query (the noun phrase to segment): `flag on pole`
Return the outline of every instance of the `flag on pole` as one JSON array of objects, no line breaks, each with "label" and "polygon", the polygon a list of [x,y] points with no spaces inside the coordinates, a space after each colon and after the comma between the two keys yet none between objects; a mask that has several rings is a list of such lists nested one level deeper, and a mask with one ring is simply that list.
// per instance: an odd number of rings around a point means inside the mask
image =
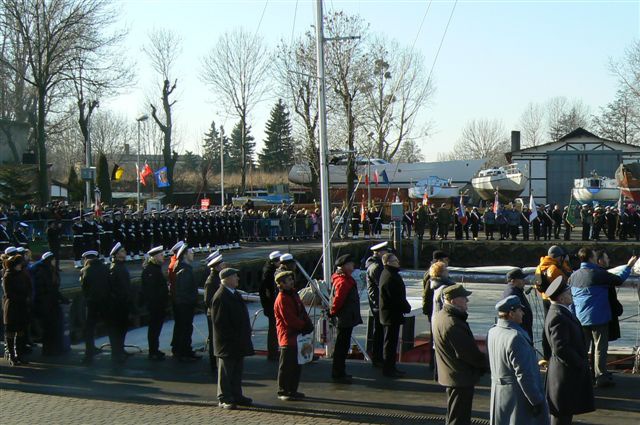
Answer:
[{"label": "flag on pole", "polygon": [[495,197],[493,206],[493,210],[494,214],[497,214],[499,209],[499,197],[497,189],[495,192]]},{"label": "flag on pole", "polygon": [[102,216],[101,201],[101,193],[99,189],[95,189],[95,198],[94,213],[96,217],[98,217]]},{"label": "flag on pole", "polygon": [[370,185],[369,175],[367,175],[369,174],[365,175],[365,185],[368,186]]},{"label": "flag on pole", "polygon": [[374,178],[373,176],[375,184],[377,186],[378,186],[379,180],[379,174],[377,168],[374,172]]},{"label": "flag on pole", "polygon": [[575,221],[576,217],[575,210],[578,205],[576,201],[575,203],[572,195],[567,209],[567,215],[566,220],[572,227],[575,226]]},{"label": "flag on pole", "polygon": [[467,222],[467,217],[465,213],[465,207],[462,193],[460,196],[458,212],[457,213],[459,222],[464,226]]},{"label": "flag on pole", "polygon": [[118,164],[114,164],[114,165],[111,176],[111,180],[114,181],[118,181],[121,179],[124,172],[124,169],[120,166]]},{"label": "flag on pole", "polygon": [[167,171],[167,167],[162,167],[154,173],[155,181],[156,181],[156,185],[158,188],[162,188],[170,186],[168,179]]},{"label": "flag on pole", "polygon": [[145,182],[146,177],[147,177],[153,174],[153,172],[150,166],[146,163],[145,164],[143,168],[143,169],[139,174],[140,179],[140,183],[146,186],[146,180]]},{"label": "flag on pole", "polygon": [[620,214],[623,210],[623,198],[621,190],[620,193],[617,207]]},{"label": "flag on pole", "polygon": [[365,206],[364,199],[364,195],[361,201],[360,215],[360,219],[363,224],[364,223],[366,219]]},{"label": "flag on pole", "polygon": [[422,202],[424,206],[428,206],[428,190],[426,187],[424,193],[423,197],[423,201]]},{"label": "flag on pole", "polygon": [[386,170],[383,170],[380,176],[382,179],[383,183],[389,185],[390,183],[387,175]]},{"label": "flag on pole", "polygon": [[530,194],[529,207],[530,212],[529,221],[532,222],[538,215],[537,211],[537,207],[532,194]]}]

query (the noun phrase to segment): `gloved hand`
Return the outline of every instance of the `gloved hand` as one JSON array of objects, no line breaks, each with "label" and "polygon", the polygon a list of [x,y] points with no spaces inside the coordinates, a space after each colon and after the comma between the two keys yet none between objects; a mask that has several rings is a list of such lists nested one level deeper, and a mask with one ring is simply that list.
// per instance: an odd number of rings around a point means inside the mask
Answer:
[{"label": "gloved hand", "polygon": [[542,413],[543,409],[543,404],[541,403],[534,405],[531,406],[531,412],[533,417],[537,417],[538,416]]}]

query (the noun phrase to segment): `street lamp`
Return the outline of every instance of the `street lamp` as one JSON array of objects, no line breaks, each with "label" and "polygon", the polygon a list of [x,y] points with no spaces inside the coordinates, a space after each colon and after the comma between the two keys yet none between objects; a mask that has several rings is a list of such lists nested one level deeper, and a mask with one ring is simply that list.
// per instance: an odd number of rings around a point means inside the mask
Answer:
[{"label": "street lamp", "polygon": [[141,122],[145,121],[150,117],[146,114],[143,114],[136,118],[138,127],[137,142],[137,173],[136,177],[137,185],[137,211],[139,211],[141,203],[140,186],[140,174],[139,176],[140,170],[140,130]]}]

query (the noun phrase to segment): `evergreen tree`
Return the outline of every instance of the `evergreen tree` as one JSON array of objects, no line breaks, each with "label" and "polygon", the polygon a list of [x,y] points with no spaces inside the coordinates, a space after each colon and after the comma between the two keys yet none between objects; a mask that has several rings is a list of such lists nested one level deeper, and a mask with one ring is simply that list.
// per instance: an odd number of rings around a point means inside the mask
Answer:
[{"label": "evergreen tree", "polygon": [[34,193],[32,186],[35,173],[25,173],[24,166],[10,165],[0,167],[0,204],[8,204],[22,205],[32,201]]},{"label": "evergreen tree", "polygon": [[[245,127],[245,143],[243,148],[242,143],[242,134],[243,122],[239,121],[236,125],[231,133],[229,150],[229,160],[225,165],[225,170],[229,169],[232,172],[236,172],[239,170],[243,173],[254,166],[253,161],[253,155],[255,147],[254,137],[250,133],[251,129],[250,125]],[[230,165],[227,167],[227,163]]]},{"label": "evergreen tree", "polygon": [[100,191],[101,197],[101,201],[107,204],[111,204],[112,200],[112,193],[110,176],[110,172],[108,162],[106,156],[101,152],[98,160],[97,169],[97,184]]},{"label": "evergreen tree", "polygon": [[224,157],[224,166],[225,172],[230,172],[229,161],[230,158],[229,153],[230,142],[228,137],[226,135],[223,126],[216,128],[215,122],[212,122],[210,129],[204,136],[203,145],[203,159],[209,161],[211,165],[211,171],[215,174],[220,173],[220,145],[222,142]]},{"label": "evergreen tree", "polygon": [[187,170],[196,170],[199,166],[201,161],[200,160],[197,155],[192,152],[187,150],[184,154],[183,157],[184,164]]},{"label": "evergreen tree", "polygon": [[600,116],[593,116],[593,124],[601,137],[620,142],[638,145],[640,144],[640,100],[627,90],[621,88],[617,93],[616,99],[605,107],[600,108]]},{"label": "evergreen tree", "polygon": [[276,105],[272,108],[270,118],[266,125],[266,137],[263,150],[259,155],[259,159],[260,167],[267,172],[288,170],[294,164],[295,146],[294,141],[291,135],[292,129],[289,114],[281,98]]},{"label": "evergreen tree", "polygon": [[68,195],[72,203],[73,202],[79,202],[84,200],[84,186],[83,182],[79,179],[74,166],[70,168],[67,187],[68,191]]}]

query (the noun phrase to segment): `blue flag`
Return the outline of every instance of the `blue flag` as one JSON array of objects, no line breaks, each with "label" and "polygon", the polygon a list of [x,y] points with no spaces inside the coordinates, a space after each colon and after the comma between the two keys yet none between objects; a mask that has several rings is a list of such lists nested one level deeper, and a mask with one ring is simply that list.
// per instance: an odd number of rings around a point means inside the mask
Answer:
[{"label": "blue flag", "polygon": [[380,176],[382,179],[383,183],[389,185],[389,180],[386,171],[387,170],[383,170]]},{"label": "blue flag", "polygon": [[463,195],[461,193],[459,201],[459,205],[457,213],[459,221],[462,225],[466,225],[467,219],[465,212],[465,208],[463,199]]},{"label": "blue flag", "polygon": [[170,186],[170,184],[168,180],[167,171],[167,167],[163,167],[153,173],[155,174],[154,175],[157,187],[161,188]]}]

